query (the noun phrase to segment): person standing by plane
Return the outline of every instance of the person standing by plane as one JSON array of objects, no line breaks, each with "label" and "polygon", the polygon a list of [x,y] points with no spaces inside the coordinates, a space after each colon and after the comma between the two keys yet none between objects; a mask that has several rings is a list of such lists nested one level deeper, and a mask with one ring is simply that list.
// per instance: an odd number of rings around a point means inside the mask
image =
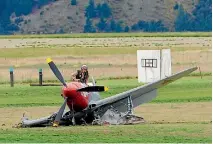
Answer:
[{"label": "person standing by plane", "polygon": [[81,68],[81,70],[77,70],[77,72],[73,73],[72,76],[72,80],[78,82],[79,82],[87,84],[88,82],[89,76],[88,69],[87,65],[82,65]]}]

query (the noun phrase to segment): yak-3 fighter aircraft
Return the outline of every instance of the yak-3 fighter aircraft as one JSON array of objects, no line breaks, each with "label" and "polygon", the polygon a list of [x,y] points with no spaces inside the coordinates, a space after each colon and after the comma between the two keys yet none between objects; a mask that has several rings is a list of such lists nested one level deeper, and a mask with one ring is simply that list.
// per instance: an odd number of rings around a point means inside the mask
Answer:
[{"label": "yak-3 fighter aircraft", "polygon": [[[127,91],[104,99],[100,99],[99,92],[105,91],[109,88],[102,86],[96,86],[94,79],[91,86],[78,82],[74,82],[66,83],[63,77],[58,69],[52,60],[48,57],[47,62],[51,69],[60,82],[63,84],[62,92],[61,96],[64,98],[64,102],[58,112],[55,113],[50,116],[42,118],[35,120],[30,120],[24,116],[21,123],[21,127],[27,127],[48,126],[52,126],[56,127],[60,125],[66,125],[89,124],[97,124],[99,125],[107,123],[108,124],[132,124],[140,122],[144,122],[144,118],[133,115],[133,109],[141,104],[149,102],[157,96],[157,89],[170,83],[180,78],[189,74],[197,69],[197,67],[190,68],[160,80],[137,87]],[[69,108],[69,111],[65,112],[66,104]]]}]

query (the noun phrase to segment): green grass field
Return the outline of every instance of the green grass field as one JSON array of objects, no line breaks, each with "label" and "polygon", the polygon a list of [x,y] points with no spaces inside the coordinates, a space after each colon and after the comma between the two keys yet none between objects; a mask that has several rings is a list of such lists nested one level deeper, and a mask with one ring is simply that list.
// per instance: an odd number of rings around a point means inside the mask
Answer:
[{"label": "green grass field", "polygon": [[[105,142],[112,143],[119,142],[134,143],[138,142],[161,143],[211,143],[212,125],[210,117],[210,104],[212,100],[212,79],[211,72],[202,72],[203,78],[200,77],[200,73],[194,73],[187,77],[182,78],[166,86],[159,89],[157,98],[152,101],[148,104],[142,105],[138,113],[142,115],[147,114],[145,120],[152,117],[151,121],[144,124],[135,125],[87,126],[61,127],[55,128],[51,127],[45,128],[24,128],[22,129],[12,128],[21,117],[24,111],[30,113],[30,116],[36,117],[58,108],[62,104],[63,100],[60,95],[61,91],[61,86],[47,87],[30,87],[29,82],[34,81],[30,79],[21,82],[16,79],[15,87],[11,87],[7,82],[2,81],[5,75],[0,75],[0,110],[1,114],[0,119],[0,143],[27,143],[50,142],[54,143],[87,142],[95,143]],[[152,43],[154,47],[137,47],[133,45],[132,47],[125,46],[121,47],[114,46],[108,47],[104,45],[98,46],[93,46],[84,44],[80,47],[69,45],[48,45],[42,44],[37,47],[28,47],[25,45],[20,48],[0,48],[0,57],[2,60],[2,64],[0,68],[9,68],[10,61],[19,60],[24,60],[30,58],[28,63],[22,66],[22,62],[20,65],[24,68],[39,67],[46,68],[49,66],[44,62],[31,64],[30,61],[36,58],[60,56],[66,56],[71,59],[75,56],[79,58],[98,55],[100,57],[108,55],[116,56],[129,54],[134,55],[138,49],[145,49],[162,48],[162,46]],[[110,33],[83,34],[37,35],[24,35],[0,36],[0,39],[17,39],[40,38],[99,38],[136,37],[212,37],[211,32],[187,32],[185,33],[118,33],[114,34]],[[109,87],[109,91],[101,93],[102,99],[136,87],[142,85],[138,83],[136,78],[132,76],[124,78],[118,77],[114,78],[105,77],[97,79],[98,85],[104,85]],[[210,48],[208,41],[206,45],[200,46],[198,41],[190,41],[183,47],[179,47],[179,44],[171,48],[172,51],[179,52],[199,50],[206,53]],[[59,69],[67,67],[72,68],[72,63],[58,65]],[[92,64],[88,61],[91,67],[95,66],[99,66],[107,67],[108,63],[100,64]],[[125,63],[121,66],[132,68],[132,65]],[[186,59],[181,62],[178,61],[179,65],[183,65]],[[57,82],[54,76],[54,81],[50,80],[45,82]],[[119,66],[119,64],[113,64],[114,67]],[[196,46],[191,47],[191,43]],[[157,107],[159,111],[154,111]],[[203,57],[209,57],[204,54]],[[178,118],[174,118],[177,114]],[[145,112],[146,110],[152,111]]]},{"label": "green grass field", "polygon": [[[127,143],[136,142],[170,142],[174,143],[179,142],[200,142],[211,142],[211,122],[188,122],[190,123],[160,124],[150,124],[118,126],[78,126],[74,127],[46,128],[30,128],[20,129],[12,128],[2,129],[0,132],[0,142],[55,142],[59,143],[64,142],[129,142]],[[12,89],[9,85],[1,85],[0,90],[0,107],[2,108],[11,107],[9,108],[25,107],[50,106],[60,106],[62,102],[60,95],[61,86],[51,87],[31,87],[27,85],[16,84]],[[185,77],[163,88],[159,89],[158,97],[150,103],[179,103],[202,102],[209,102],[212,100],[211,93],[212,93],[211,86],[211,76],[206,76],[202,78],[190,76],[191,77]],[[116,80],[99,80],[97,85],[104,85],[109,86],[110,90],[107,92],[101,94],[103,98],[110,96],[138,86],[137,79],[120,79]]]},{"label": "green grass field", "polygon": [[0,131],[0,142],[8,142],[6,143],[14,142],[21,143],[28,142],[26,143],[33,142],[60,143],[74,143],[91,142],[95,143],[100,142],[114,143],[114,142],[137,143],[137,142],[168,143],[175,143],[179,142],[186,143],[202,143],[211,142],[211,131],[210,124],[175,124],[177,125],[169,124],[146,124],[144,125],[136,125],[114,126],[80,126],[72,127],[50,128],[43,128],[21,129],[16,129]]},{"label": "green grass field", "polygon": [[76,34],[50,34],[32,35],[14,35],[4,36],[6,35],[0,36],[0,38],[14,39],[19,38],[101,38],[118,37],[210,37],[212,36],[211,32],[166,32],[162,33],[163,32],[159,33],[92,33],[88,34],[84,33]]},{"label": "green grass field", "polygon": [[[1,93],[0,94],[0,107],[9,106],[37,106],[46,105],[50,106],[55,105],[60,105],[62,101],[60,96],[61,88],[60,86],[48,87],[31,87],[25,84],[23,85],[17,84],[13,89],[8,85],[2,85],[0,88]],[[212,97],[211,96],[211,76],[207,76],[202,79],[199,77],[186,77],[179,80],[165,87],[159,89],[159,93],[157,99],[153,100],[152,103],[180,102],[192,102],[207,101],[211,101]],[[136,87],[141,85],[137,83],[137,79],[122,79],[120,80],[102,80],[98,81],[98,85],[104,85],[109,87],[109,91],[101,93],[103,99],[116,94]]]}]

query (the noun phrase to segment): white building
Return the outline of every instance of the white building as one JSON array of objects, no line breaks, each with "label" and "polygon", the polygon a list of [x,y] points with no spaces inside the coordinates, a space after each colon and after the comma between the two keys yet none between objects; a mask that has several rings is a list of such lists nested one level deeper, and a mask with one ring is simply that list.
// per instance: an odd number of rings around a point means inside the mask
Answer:
[{"label": "white building", "polygon": [[148,83],[149,82],[153,82],[161,79],[171,75],[172,74],[171,67],[171,53],[170,49],[164,49],[162,50],[138,50],[137,52],[137,56],[138,74],[138,82]]}]

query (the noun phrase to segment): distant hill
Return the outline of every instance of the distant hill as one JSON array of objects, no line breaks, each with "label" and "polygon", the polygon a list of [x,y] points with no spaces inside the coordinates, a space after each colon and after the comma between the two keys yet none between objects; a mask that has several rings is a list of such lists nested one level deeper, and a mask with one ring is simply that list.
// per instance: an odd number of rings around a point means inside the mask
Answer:
[{"label": "distant hill", "polygon": [[69,33],[92,32],[118,32],[141,31],[153,32],[160,31],[211,31],[212,27],[212,1],[210,0],[131,0],[103,0],[105,1],[97,0],[0,0],[0,34],[26,33]]}]

